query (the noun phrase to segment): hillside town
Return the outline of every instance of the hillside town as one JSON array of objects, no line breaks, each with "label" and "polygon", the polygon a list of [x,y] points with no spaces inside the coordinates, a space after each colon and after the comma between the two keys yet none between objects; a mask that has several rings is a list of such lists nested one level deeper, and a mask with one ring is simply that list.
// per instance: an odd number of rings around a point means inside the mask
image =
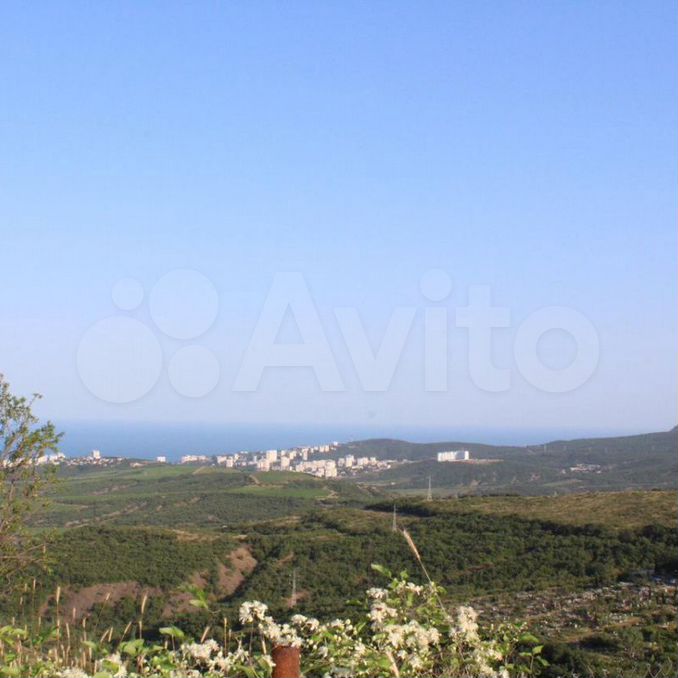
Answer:
[{"label": "hillside town", "polygon": [[[210,465],[219,467],[263,472],[272,471],[283,471],[303,473],[323,478],[334,478],[355,475],[363,472],[385,470],[397,462],[390,460],[379,460],[374,456],[356,456],[352,454],[329,458],[329,453],[336,453],[340,446],[338,442],[280,450],[272,449],[259,452],[242,451],[237,453],[220,455],[188,454],[181,456],[178,463],[182,465]],[[103,456],[100,450],[95,449],[87,456],[68,457],[62,453],[48,454],[41,456],[34,462],[38,465],[47,465],[73,467],[90,466],[106,467],[128,462],[132,467],[143,466],[149,464],[170,464],[167,455],[159,455],[153,460],[130,459],[120,456]]]},{"label": "hillside town", "polygon": [[[335,441],[331,443],[278,450],[272,449],[257,452],[243,451],[225,455],[186,454],[181,456],[178,463],[182,465],[205,465],[262,472],[279,471],[302,473],[321,478],[349,477],[364,473],[382,471],[388,469],[397,464],[408,463],[408,460],[379,459],[375,456],[360,456],[349,453],[338,457],[342,445]],[[39,465],[96,466],[105,467],[127,462],[133,467],[143,466],[151,463],[162,464],[170,464],[167,455],[157,455],[155,461],[127,458],[119,456],[104,456],[99,449],[93,449],[89,455],[77,457],[68,457],[61,453],[47,454],[38,458],[35,463]],[[437,453],[436,458],[438,463],[461,462],[472,462],[469,450],[451,450]]]},{"label": "hillside town", "polygon": [[[219,456],[215,457],[217,464],[230,468],[253,468],[259,471],[287,471],[310,474],[319,477],[331,478],[355,474],[360,472],[381,470],[389,468],[394,462],[365,456],[359,457],[349,454],[336,458],[323,458],[317,456],[337,449],[333,444],[313,447],[304,447],[299,449],[281,450],[272,449],[261,453],[251,454],[247,453]],[[192,463],[196,461],[191,454],[181,458],[181,463]]]},{"label": "hillside town", "polygon": [[[356,456],[352,454],[329,458],[329,453],[336,453],[341,446],[337,441],[327,444],[279,450],[273,449],[253,453],[245,451],[236,454],[210,456],[206,455],[183,455],[180,460],[180,464],[207,464],[212,463],[227,468],[248,469],[265,472],[270,471],[285,471],[309,474],[317,477],[330,478],[354,475],[362,472],[389,469],[395,462],[388,460],[379,460],[374,456]],[[158,457],[155,461],[166,462],[166,457]]]}]

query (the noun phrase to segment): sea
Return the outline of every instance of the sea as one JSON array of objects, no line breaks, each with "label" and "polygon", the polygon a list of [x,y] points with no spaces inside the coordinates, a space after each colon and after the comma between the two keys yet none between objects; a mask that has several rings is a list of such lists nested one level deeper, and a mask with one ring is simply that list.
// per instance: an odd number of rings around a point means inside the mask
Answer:
[{"label": "sea", "polygon": [[400,439],[415,442],[470,442],[499,445],[532,445],[558,440],[624,434],[618,431],[558,429],[514,429],[508,430],[473,427],[443,427],[310,424],[306,425],[210,423],[179,423],[124,421],[58,421],[54,424],[64,435],[60,448],[68,456],[83,456],[98,448],[104,456],[121,456],[130,458],[151,459],[163,454],[170,461],[177,461],[183,454],[202,454],[211,455],[315,445],[337,441],[346,442],[376,438]]}]

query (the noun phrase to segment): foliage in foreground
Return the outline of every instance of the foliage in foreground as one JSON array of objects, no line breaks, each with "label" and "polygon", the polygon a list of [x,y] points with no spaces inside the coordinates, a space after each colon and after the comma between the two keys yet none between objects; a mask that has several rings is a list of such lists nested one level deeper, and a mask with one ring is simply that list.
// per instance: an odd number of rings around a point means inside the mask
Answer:
[{"label": "foliage in foreground", "polygon": [[[537,640],[520,626],[503,625],[480,630],[474,609],[463,606],[449,612],[441,603],[442,589],[433,583],[423,586],[412,583],[405,572],[396,577],[382,567],[373,567],[391,579],[387,587],[368,589],[358,622],[338,618],[326,624],[297,613],[287,622],[279,625],[268,613],[268,606],[258,601],[242,603],[237,626],[233,629],[226,620],[218,633],[211,633],[208,626],[197,643],[174,626],[162,628],[164,643],[143,640],[143,620],[128,628],[118,644],[111,643],[112,629],[98,639],[88,639],[86,629],[71,628],[66,621],[58,619],[56,627],[29,634],[27,628],[0,627],[0,676],[22,676],[74,678],[93,676],[97,678],[207,676],[227,676],[267,677],[272,671],[271,649],[277,645],[300,647],[303,675],[372,677],[385,676],[535,676],[546,663]],[[207,606],[206,598],[198,595],[194,603],[198,607]]]},{"label": "foliage in foreground", "polygon": [[0,580],[3,584],[2,593],[7,593],[11,583],[17,585],[26,567],[38,561],[42,552],[39,544],[33,543],[27,534],[26,525],[27,517],[35,511],[46,488],[49,477],[38,464],[43,455],[56,451],[60,437],[50,422],[41,425],[32,411],[33,404],[40,396],[36,394],[30,400],[12,394],[7,381],[0,373]]}]

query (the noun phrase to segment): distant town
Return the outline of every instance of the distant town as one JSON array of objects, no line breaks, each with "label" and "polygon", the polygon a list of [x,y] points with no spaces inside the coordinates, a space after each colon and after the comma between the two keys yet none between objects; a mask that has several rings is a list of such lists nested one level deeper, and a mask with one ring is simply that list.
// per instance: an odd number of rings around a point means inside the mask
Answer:
[{"label": "distant town", "polygon": [[[341,443],[335,441],[331,443],[287,449],[271,449],[257,452],[243,451],[236,453],[221,455],[187,454],[180,457],[179,465],[209,465],[228,468],[266,472],[271,471],[284,471],[302,473],[323,478],[334,478],[351,476],[363,473],[386,470],[395,465],[409,463],[409,460],[398,460],[380,459],[374,456],[358,456],[351,454],[337,456],[341,449]],[[171,464],[166,455],[158,455],[154,461],[150,460],[129,459],[118,456],[103,456],[101,451],[94,449],[88,456],[68,457],[61,453],[44,455],[35,462],[40,465],[91,466],[110,466],[128,461],[132,467],[153,464]],[[471,462],[469,450],[451,450],[437,453],[436,458],[439,463],[462,462]]]}]

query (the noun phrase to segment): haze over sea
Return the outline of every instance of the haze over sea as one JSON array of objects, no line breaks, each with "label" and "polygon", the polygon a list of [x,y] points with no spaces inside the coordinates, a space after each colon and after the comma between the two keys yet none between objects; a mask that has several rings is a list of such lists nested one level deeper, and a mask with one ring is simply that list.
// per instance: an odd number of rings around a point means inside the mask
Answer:
[{"label": "haze over sea", "polygon": [[344,442],[369,438],[397,438],[417,442],[462,441],[502,445],[517,445],[538,444],[554,440],[638,433],[642,431],[624,431],[557,429],[504,429],[457,427],[383,427],[363,424],[354,426],[258,424],[175,423],[128,422],[56,421],[57,428],[65,433],[62,449],[69,456],[87,455],[93,449],[98,449],[106,456],[121,456],[139,458],[153,458],[158,455],[166,455],[169,461],[177,461],[181,455],[195,453],[218,454],[318,444],[334,441]]}]

